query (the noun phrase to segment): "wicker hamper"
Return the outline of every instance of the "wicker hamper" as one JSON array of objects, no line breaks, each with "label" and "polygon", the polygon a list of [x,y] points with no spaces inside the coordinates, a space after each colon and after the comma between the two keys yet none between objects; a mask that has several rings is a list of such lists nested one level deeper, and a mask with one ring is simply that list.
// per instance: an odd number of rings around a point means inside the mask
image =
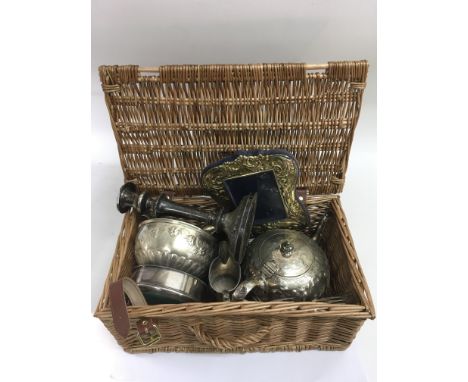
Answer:
[{"label": "wicker hamper", "polygon": [[[312,234],[326,212],[329,216],[319,239],[328,256],[331,268],[331,283],[327,296],[347,296],[346,302],[227,302],[140,306],[127,306],[130,325],[129,335],[124,338],[116,332],[110,308],[109,288],[112,282],[130,275],[134,265],[133,244],[139,219],[134,212],[125,215],[113,259],[95,315],[100,319],[124,349],[130,352],[235,352],[303,350],[308,349],[341,350],[348,347],[366,319],[375,317],[373,303],[359,263],[339,197],[343,187],[354,130],[357,122],[366,81],[368,65],[366,61],[344,61],[318,65],[291,64],[229,65],[181,65],[146,68],[135,66],[100,66],[99,72],[125,179],[135,181],[142,190],[170,192],[174,201],[211,208],[217,205],[200,190],[200,173],[206,165],[239,150],[272,149],[280,148],[292,152],[299,162],[301,173],[297,187],[304,195],[313,222],[306,232]],[[147,346],[141,344],[137,329],[137,321],[150,318],[160,331],[160,340]]]}]

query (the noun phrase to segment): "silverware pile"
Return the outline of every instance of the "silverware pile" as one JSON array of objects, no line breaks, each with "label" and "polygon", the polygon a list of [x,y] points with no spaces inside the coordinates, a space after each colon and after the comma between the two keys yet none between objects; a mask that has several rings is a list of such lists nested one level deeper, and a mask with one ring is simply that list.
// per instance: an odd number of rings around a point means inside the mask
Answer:
[{"label": "silverware pile", "polygon": [[[309,216],[304,216],[305,208],[295,194],[295,184],[298,172],[290,155],[281,152],[255,153],[251,155],[245,154],[230,158],[207,168],[202,175],[204,185],[211,185],[212,189],[206,189],[222,207],[212,212],[176,203],[163,193],[153,196],[145,191],[139,192],[136,184],[130,182],[123,185],[120,190],[117,207],[121,214],[133,210],[145,219],[139,226],[135,241],[135,268],[132,276],[142,291],[149,304],[207,301],[240,301],[246,299],[261,301],[281,300],[302,301],[320,299],[329,285],[330,274],[327,256],[315,240],[297,229],[309,221]],[[213,228],[213,233],[188,222],[183,219],[199,222]],[[282,170],[290,168],[288,175],[277,180],[278,162]],[[230,207],[220,187],[223,183],[232,201]],[[263,171],[252,171],[252,163]]]}]

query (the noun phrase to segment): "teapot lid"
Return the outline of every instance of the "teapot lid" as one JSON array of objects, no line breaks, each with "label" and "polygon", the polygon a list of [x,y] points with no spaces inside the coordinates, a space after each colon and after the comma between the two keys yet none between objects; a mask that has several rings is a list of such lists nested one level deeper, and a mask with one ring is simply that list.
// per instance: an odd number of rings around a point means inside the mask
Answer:
[{"label": "teapot lid", "polygon": [[316,250],[321,251],[320,247],[309,237],[302,232],[285,229],[274,229],[266,232],[257,238],[251,249],[250,257],[253,268],[260,269],[269,276],[275,275],[287,277],[296,277],[301,275],[308,271],[312,264],[314,257],[312,255]]}]

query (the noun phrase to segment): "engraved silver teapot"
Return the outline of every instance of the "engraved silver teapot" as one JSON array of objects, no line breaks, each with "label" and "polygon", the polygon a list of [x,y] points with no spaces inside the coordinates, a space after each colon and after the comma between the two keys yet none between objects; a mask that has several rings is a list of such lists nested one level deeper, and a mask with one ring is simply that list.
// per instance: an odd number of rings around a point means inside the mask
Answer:
[{"label": "engraved silver teapot", "polygon": [[245,299],[251,291],[255,299],[263,301],[276,300],[285,300],[302,301],[320,298],[328,285],[330,274],[328,260],[324,252],[314,239],[298,231],[286,229],[275,229],[266,232],[255,239],[249,246],[244,265],[244,275],[245,279],[236,289],[233,294],[232,299],[237,301]]}]

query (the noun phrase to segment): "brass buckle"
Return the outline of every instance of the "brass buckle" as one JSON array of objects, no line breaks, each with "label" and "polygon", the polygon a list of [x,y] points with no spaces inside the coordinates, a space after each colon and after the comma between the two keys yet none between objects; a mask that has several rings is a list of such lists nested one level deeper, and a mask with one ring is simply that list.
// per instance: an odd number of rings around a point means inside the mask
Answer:
[{"label": "brass buckle", "polygon": [[136,325],[137,327],[137,336],[140,342],[144,346],[148,346],[159,341],[161,337],[159,329],[155,322],[150,318],[145,318],[137,321]]}]

